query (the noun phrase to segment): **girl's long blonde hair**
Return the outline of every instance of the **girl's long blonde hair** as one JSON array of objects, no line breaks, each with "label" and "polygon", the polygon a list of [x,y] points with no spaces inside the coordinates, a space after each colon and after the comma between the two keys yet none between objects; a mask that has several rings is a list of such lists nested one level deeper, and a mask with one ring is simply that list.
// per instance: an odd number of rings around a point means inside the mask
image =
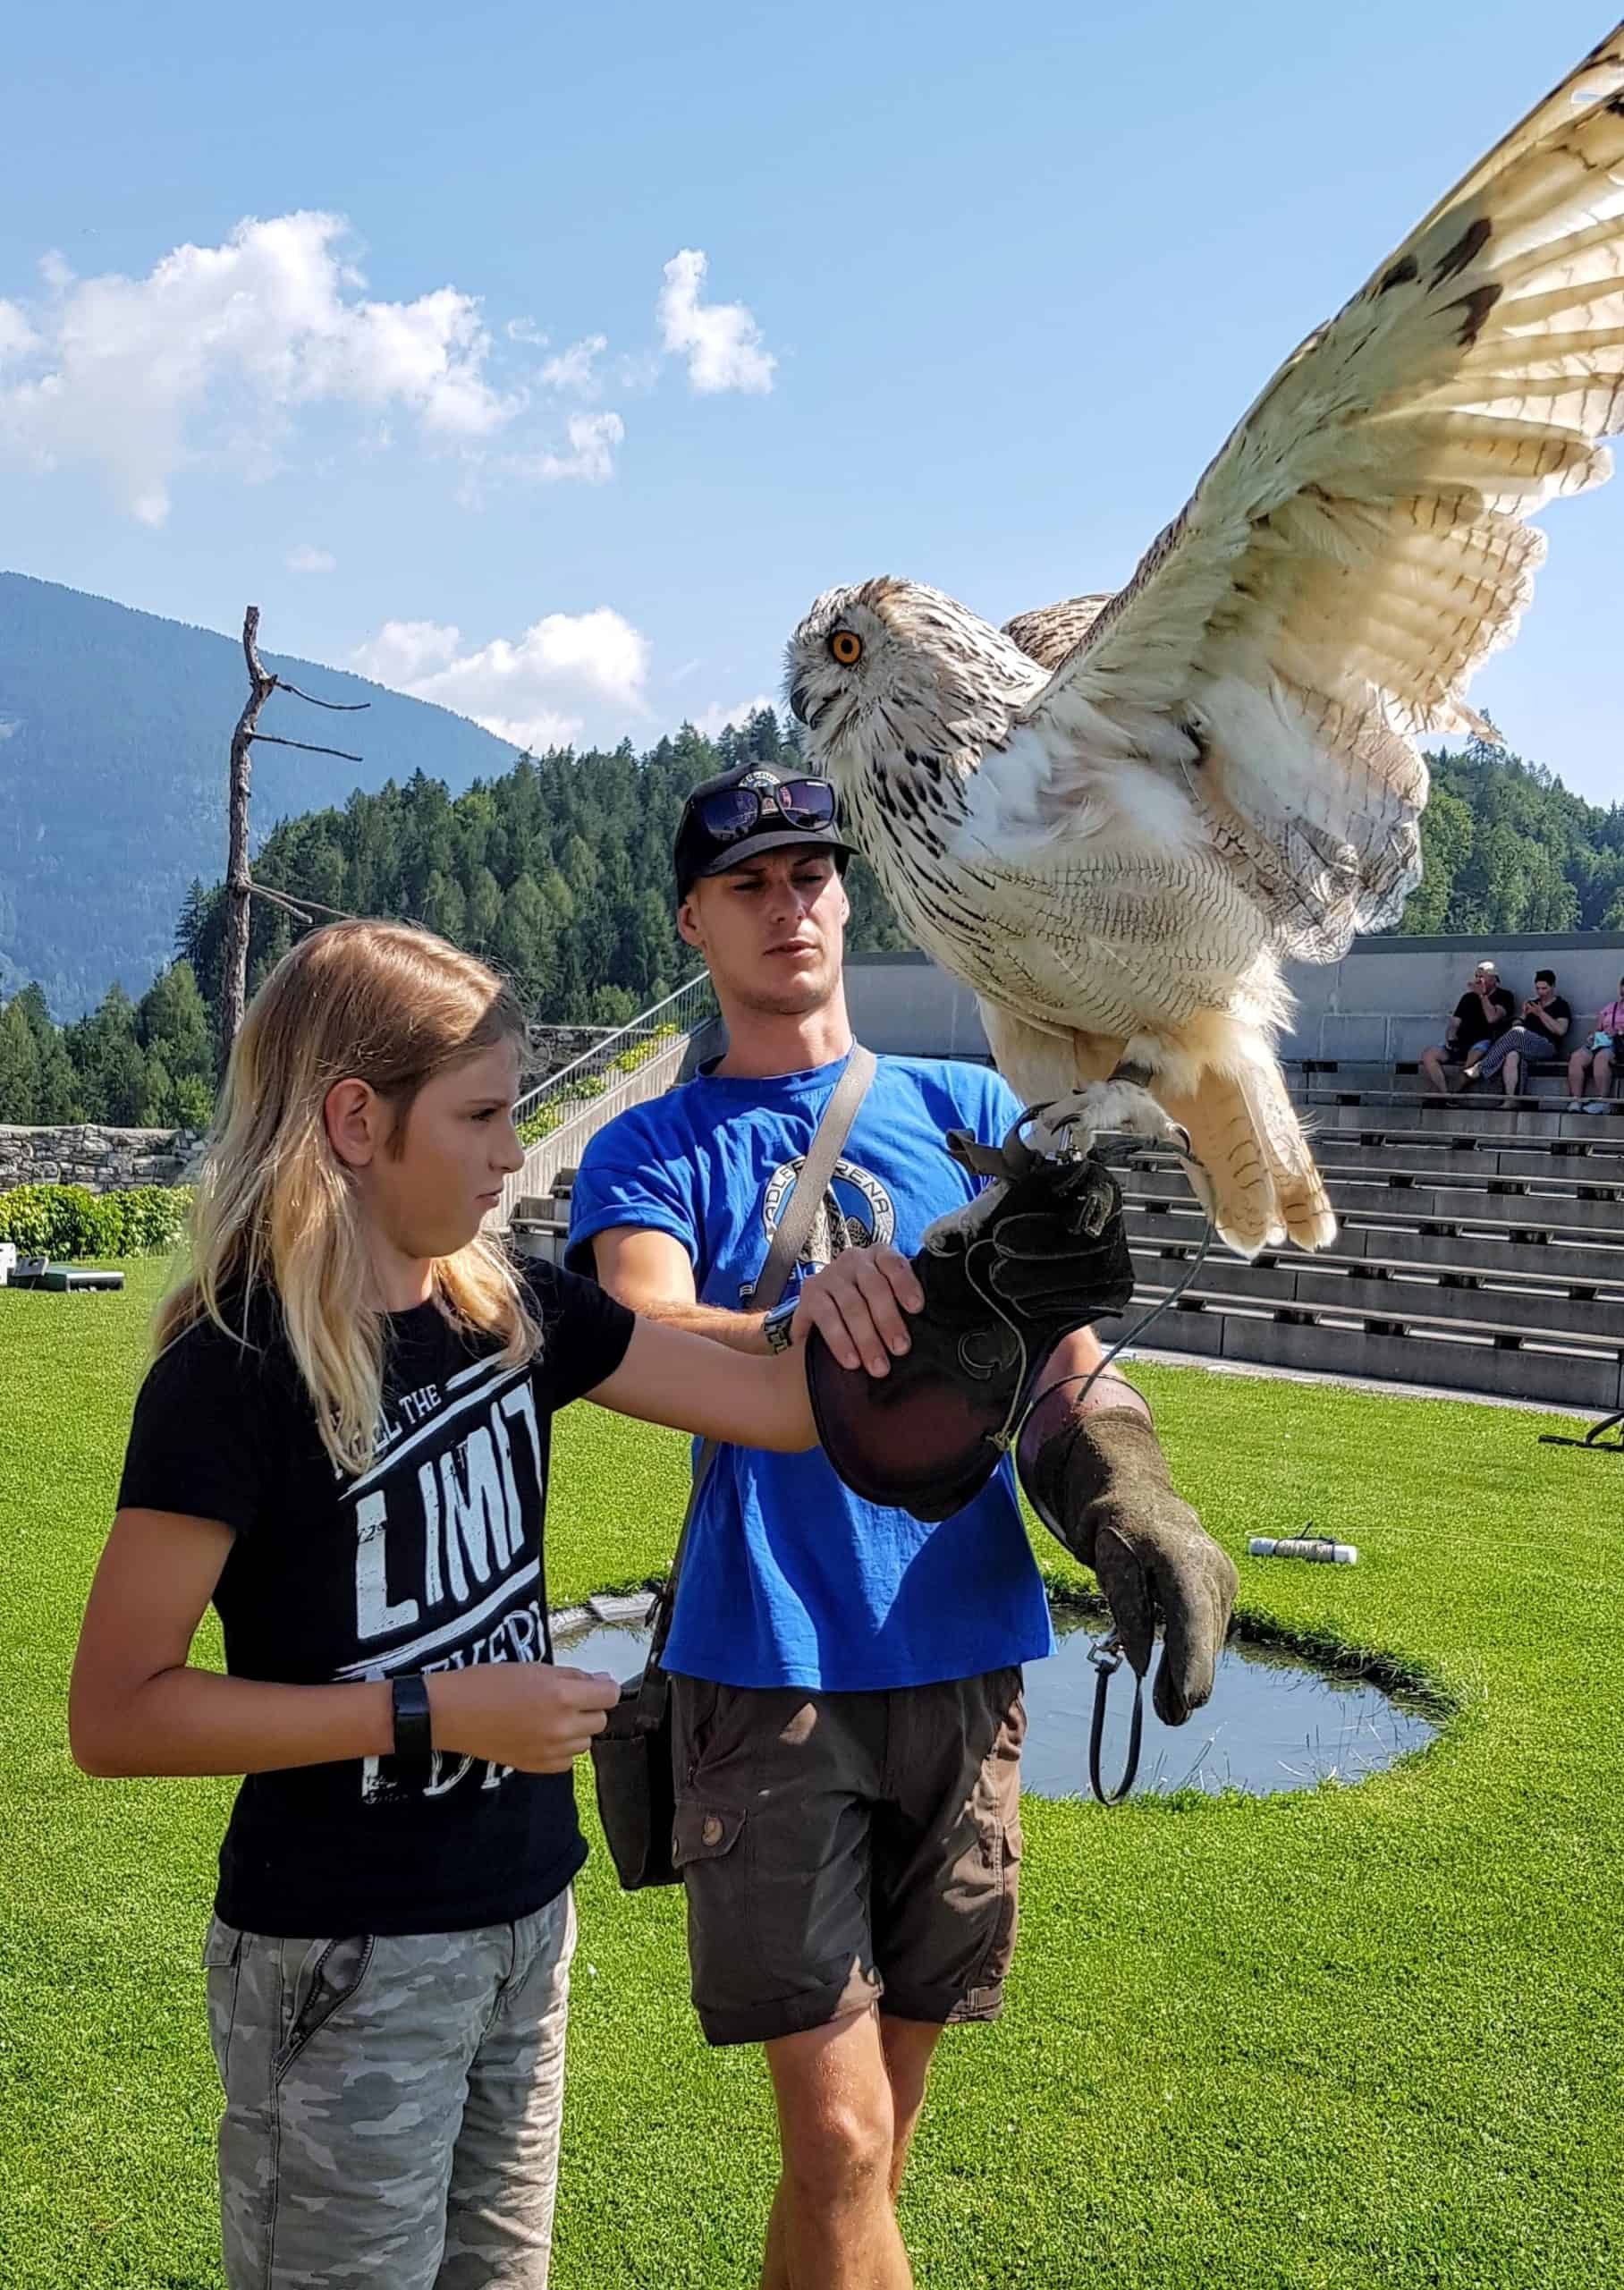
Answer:
[{"label": "girl's long blonde hair", "polygon": [[[526,1039],[525,1017],[512,991],[489,968],[427,931],[404,924],[362,920],[337,922],[307,935],[277,963],[255,997],[233,1050],[190,1214],[190,1267],[159,1308],[155,1341],[159,1351],[204,1318],[246,1344],[255,1292],[273,1290],[290,1348],[313,1402],[324,1444],[340,1471],[358,1474],[370,1464],[382,1401],[385,1333],[356,1192],[325,1130],[324,1101],[335,1082],[352,1076],[368,1083],[392,1107],[395,1123],[387,1149],[398,1150],[413,1098],[434,1075],[499,1042]],[[501,1336],[505,1358],[517,1365],[535,1352],[540,1336],[501,1243],[482,1232],[460,1251],[434,1261],[435,1300],[453,1324]]]}]

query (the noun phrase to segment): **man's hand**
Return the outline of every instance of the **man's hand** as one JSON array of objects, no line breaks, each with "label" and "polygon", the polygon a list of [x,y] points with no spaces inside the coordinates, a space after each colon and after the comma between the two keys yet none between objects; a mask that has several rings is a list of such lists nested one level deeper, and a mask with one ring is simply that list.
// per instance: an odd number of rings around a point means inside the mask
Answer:
[{"label": "man's hand", "polygon": [[791,1332],[796,1341],[802,1341],[816,1327],[835,1360],[846,1370],[862,1368],[876,1378],[889,1373],[890,1357],[906,1354],[911,1343],[905,1315],[918,1312],[925,1303],[924,1293],[907,1259],[887,1245],[847,1249],[806,1282],[798,1299]]},{"label": "man's hand", "polygon": [[1136,1392],[1128,1404],[1111,1404],[1110,1387],[1096,1386],[1097,1403],[1090,1407],[1062,1386],[1045,1393],[1032,1410],[1017,1445],[1019,1475],[1038,1514],[1070,1552],[1095,1570],[1132,1668],[1142,1678],[1149,1667],[1158,1619],[1164,1627],[1164,1647],[1152,1699],[1158,1716],[1170,1726],[1180,1725],[1210,1697],[1217,1658],[1227,1634],[1239,1581],[1236,1567],[1173,1488],[1148,1414]]}]

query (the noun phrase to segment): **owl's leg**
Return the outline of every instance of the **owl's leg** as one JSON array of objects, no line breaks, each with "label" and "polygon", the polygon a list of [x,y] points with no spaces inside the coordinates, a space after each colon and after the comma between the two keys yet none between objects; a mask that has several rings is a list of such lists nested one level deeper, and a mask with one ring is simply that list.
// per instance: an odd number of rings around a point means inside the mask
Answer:
[{"label": "owl's leg", "polygon": [[1138,1135],[1171,1147],[1180,1157],[1194,1192],[1209,1218],[1214,1214],[1215,1194],[1205,1170],[1191,1156],[1189,1133],[1169,1117],[1146,1087],[1155,1068],[1142,1053],[1152,1046],[1135,1040],[1105,1081],[1090,1082],[1027,1110],[999,1153],[985,1148],[966,1149],[956,1141],[950,1147],[962,1162],[985,1175],[1005,1167],[972,1202],[932,1222],[922,1237],[922,1246],[942,1254],[968,1245],[993,1218],[1013,1178],[1037,1159],[1083,1159],[1102,1133]]},{"label": "owl's leg", "polygon": [[968,1244],[991,1219],[1011,1186],[1006,1179],[994,1179],[970,1202],[932,1221],[921,1236],[921,1247],[938,1254],[948,1254]]},{"label": "owl's leg", "polygon": [[1088,1084],[1038,1108],[1025,1132],[1025,1141],[1037,1154],[1081,1156],[1090,1151],[1100,1134],[1115,1133],[1143,1137],[1171,1147],[1180,1157],[1195,1193],[1210,1219],[1215,1209],[1215,1195],[1207,1174],[1191,1156],[1189,1133],[1171,1120],[1148,1091],[1154,1066],[1130,1053],[1140,1047],[1135,1042],[1105,1081]]}]

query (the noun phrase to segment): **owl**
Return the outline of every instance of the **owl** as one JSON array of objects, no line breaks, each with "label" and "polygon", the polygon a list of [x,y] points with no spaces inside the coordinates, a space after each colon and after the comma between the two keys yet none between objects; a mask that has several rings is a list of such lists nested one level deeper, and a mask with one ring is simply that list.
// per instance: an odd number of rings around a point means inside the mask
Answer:
[{"label": "owl", "polygon": [[786,655],[789,703],[900,918],[923,947],[975,989],[997,1065],[1042,1113],[1028,1141],[1048,1147],[1108,1127],[1188,1139],[1217,1229],[1243,1255],[1283,1242],[1323,1247],[1336,1231],[1328,1199],[1286,1088],[1274,1047],[1290,1010],[1281,963],[1339,959],[1357,933],[1391,927],[1419,878],[1425,734],[1487,731],[1464,701],[1474,670],[1513,636],[1545,544],[1527,519],[1552,497],[1593,488],[1611,471],[1601,438],[1624,426],[1624,26],[1618,29],[1442,199],[1350,301],[1284,361],[1120,593],[1080,597],[994,628],[938,590],[888,576],[825,591],[796,629]]}]

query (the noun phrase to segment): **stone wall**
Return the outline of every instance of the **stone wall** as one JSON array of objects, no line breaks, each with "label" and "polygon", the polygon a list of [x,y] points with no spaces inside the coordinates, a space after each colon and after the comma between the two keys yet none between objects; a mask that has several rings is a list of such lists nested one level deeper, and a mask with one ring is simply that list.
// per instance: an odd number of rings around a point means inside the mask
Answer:
[{"label": "stone wall", "polygon": [[173,1185],[184,1182],[195,1140],[189,1132],[80,1124],[61,1127],[0,1125],[0,1192],[26,1183],[56,1183],[81,1184],[94,1193],[131,1187]]}]

